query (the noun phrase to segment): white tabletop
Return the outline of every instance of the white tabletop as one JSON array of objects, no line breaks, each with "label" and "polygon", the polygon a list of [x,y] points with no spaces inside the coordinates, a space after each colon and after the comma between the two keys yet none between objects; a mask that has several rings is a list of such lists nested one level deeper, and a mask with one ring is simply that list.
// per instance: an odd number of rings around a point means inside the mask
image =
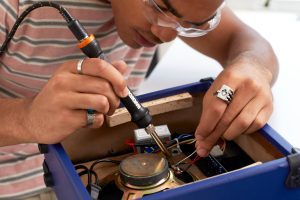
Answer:
[{"label": "white tabletop", "polygon": [[[280,64],[280,73],[277,81],[273,88],[274,102],[274,111],[268,123],[288,141],[294,146],[300,147],[300,131],[298,125],[300,122],[300,92],[298,87],[299,83],[300,65],[300,26],[299,15],[288,13],[282,13],[266,11],[236,11],[236,14],[245,22],[251,26],[267,39],[272,45],[278,57]],[[140,90],[140,94],[189,83],[195,82],[205,77],[216,77],[222,69],[215,61],[195,51],[178,39],[176,39],[161,60],[149,78],[143,85]]]}]

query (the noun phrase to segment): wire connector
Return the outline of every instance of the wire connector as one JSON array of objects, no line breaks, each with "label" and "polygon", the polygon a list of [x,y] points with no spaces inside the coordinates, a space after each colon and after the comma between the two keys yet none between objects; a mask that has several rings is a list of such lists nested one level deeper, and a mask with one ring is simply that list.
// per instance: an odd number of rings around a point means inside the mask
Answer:
[{"label": "wire connector", "polygon": [[102,190],[102,189],[101,187],[97,185],[92,183],[89,187],[90,187],[90,193],[92,200],[98,200],[99,195]]},{"label": "wire connector", "polygon": [[[142,128],[143,129],[138,129],[134,130],[134,135],[135,145],[154,145],[156,144],[153,138]],[[155,126],[155,130],[157,133],[160,139],[164,142],[169,141],[171,138],[171,134],[167,126],[168,125],[161,125],[159,126]]]}]

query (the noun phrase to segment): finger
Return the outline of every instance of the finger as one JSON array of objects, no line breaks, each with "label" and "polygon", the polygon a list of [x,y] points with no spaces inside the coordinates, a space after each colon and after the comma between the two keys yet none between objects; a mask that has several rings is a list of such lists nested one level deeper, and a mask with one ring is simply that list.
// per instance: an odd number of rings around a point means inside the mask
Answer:
[{"label": "finger", "polygon": [[249,134],[253,133],[258,130],[262,128],[267,122],[271,115],[273,110],[273,108],[272,103],[271,105],[263,108],[258,114],[258,115],[255,120],[248,129],[243,133],[248,134]]},{"label": "finger", "polygon": [[203,109],[198,127],[197,128],[195,134],[196,139],[205,139],[214,129],[216,125],[221,118],[226,109],[227,105],[227,104],[223,102],[216,99],[216,97],[212,96],[212,93],[208,93],[205,95],[210,95],[213,97],[208,97],[209,100],[207,102],[209,103],[203,103]]},{"label": "finger", "polygon": [[97,94],[106,96],[108,99],[110,107],[110,111],[107,113],[111,114],[119,105],[120,101],[119,97],[115,94],[111,84],[104,79],[85,75],[79,75],[81,76],[76,75],[76,80],[73,80],[82,84],[77,84],[75,88],[74,87],[75,92],[93,94]]},{"label": "finger", "polygon": [[225,132],[223,136],[224,136],[225,139],[230,140],[234,139],[235,138],[239,135],[245,132],[255,120],[258,115],[258,114],[262,109],[264,106],[264,100],[260,98],[255,98],[246,105],[242,111],[234,120],[229,127]]},{"label": "finger", "polygon": [[198,155],[202,157],[206,157],[209,153],[213,147],[214,146],[215,146],[220,137],[223,135],[224,131],[223,129],[224,127],[219,126],[209,134],[206,138],[198,139],[196,143],[197,143],[196,148]]},{"label": "finger", "polygon": [[248,89],[244,87],[240,87],[234,94],[234,95],[231,102],[228,106],[225,112],[222,117],[221,121],[219,122],[218,126],[224,126],[226,129],[229,125],[233,120],[243,109],[254,97],[255,99],[256,94],[255,90]]},{"label": "finger", "polygon": [[87,126],[87,128],[99,128],[103,125],[104,121],[104,115],[101,113],[95,113],[95,115],[94,120],[92,124]]},{"label": "finger", "polygon": [[110,108],[110,104],[107,97],[103,95],[90,94],[78,93],[74,93],[70,99],[69,103],[70,102],[71,102],[69,108],[72,109],[84,109],[82,110],[92,109],[99,113],[105,114],[109,112]]},{"label": "finger", "polygon": [[195,144],[195,146],[197,153],[200,157],[207,157],[211,148],[202,140],[197,140]]},{"label": "finger", "polygon": [[[207,92],[205,95],[203,102],[203,108],[199,124],[196,130],[195,134],[196,138],[201,139],[203,139],[207,137],[216,127],[223,115],[227,107],[227,103],[222,100],[215,95],[216,91],[218,91],[217,87],[221,89],[221,84],[215,82]],[[233,83],[232,85],[234,86],[233,91],[235,91],[237,87]]]},{"label": "finger", "polygon": [[93,123],[87,126],[87,122],[88,118],[87,115],[87,111],[85,110],[76,110],[76,111],[72,113],[73,118],[72,119],[72,123],[76,123],[81,128],[98,128],[102,126],[104,122],[104,115],[101,113],[95,112],[94,115]]},{"label": "finger", "polygon": [[[83,98],[74,98],[78,95],[88,94],[93,95],[101,95],[105,96],[108,100],[109,104],[109,109],[108,114],[112,114],[117,107],[119,106],[120,102],[119,98],[114,92],[111,85],[104,79],[91,76],[83,75],[72,75],[68,75],[67,77],[63,75],[58,75],[51,79],[54,86],[59,90],[64,89],[65,91],[60,93],[60,95],[55,100],[63,102],[68,106],[73,109],[79,109],[77,108],[83,109],[87,107],[80,107],[83,106],[87,106],[88,103],[93,105],[96,103],[88,102],[93,100],[93,98],[91,99],[87,96]],[[100,102],[99,106],[103,105],[100,98]],[[92,106],[91,108],[98,108],[98,106]],[[96,99],[94,99],[94,102],[97,102]],[[85,102],[83,104],[79,102]]]},{"label": "finger", "polygon": [[[200,123],[197,128],[195,134],[196,142],[196,146],[197,154],[201,157],[206,157],[211,149],[222,134],[222,132],[214,130],[216,125],[222,116],[225,111],[227,106],[226,103],[220,101],[220,102],[213,100],[210,102],[214,103],[215,101],[215,105],[210,107],[209,113],[203,112],[201,118]],[[217,105],[220,104],[222,105]]]},{"label": "finger", "polygon": [[[112,85],[115,91],[120,97],[124,97],[128,95],[128,91],[127,89],[125,80],[122,75],[117,69],[107,62],[103,60],[96,58],[86,58],[82,64],[82,74],[103,78],[109,81]],[[76,66],[77,66],[77,63],[72,63],[71,61],[70,67],[70,71],[75,74],[78,74]]]},{"label": "finger", "polygon": [[69,115],[72,117],[66,117],[63,119],[65,123],[66,124],[70,127],[74,127],[81,128],[85,126],[86,126],[87,122],[87,114],[86,110],[81,110],[77,109],[75,110],[69,110]]},{"label": "finger", "polygon": [[[242,132],[246,130],[241,128],[248,128],[260,109],[260,107],[263,107],[262,99],[258,98],[255,100],[252,99],[255,94],[247,95],[248,93],[244,93],[245,90],[239,89],[235,95],[232,102],[227,108],[215,128],[207,137],[203,138],[198,138],[197,148],[197,152],[199,156],[207,156],[212,147],[215,145],[218,140],[223,134],[226,139],[231,139],[242,133]],[[243,115],[249,115],[248,118],[243,117]],[[244,122],[239,121],[239,119],[244,119]],[[228,134],[225,134],[229,131],[227,130],[231,131]],[[240,127],[237,126],[244,126]],[[235,131],[230,130],[232,129]]]},{"label": "finger", "polygon": [[121,60],[119,61],[113,61],[112,64],[123,76],[126,74],[127,70],[127,66],[125,62]]},{"label": "finger", "polygon": [[218,138],[216,142],[214,142],[212,146],[206,147],[207,143],[205,143],[202,141],[196,141],[195,146],[197,153],[200,157],[207,157],[211,151],[212,147],[217,145],[221,148],[224,149],[225,147],[225,142],[223,138]]},{"label": "finger", "polygon": [[217,124],[215,129],[214,132],[215,133],[217,137],[219,137],[227,130],[230,125],[243,109],[251,100],[255,97],[256,93],[252,91],[254,91],[256,90],[251,90],[251,93],[250,91],[243,87],[240,87],[235,93],[233,99],[226,109],[222,117]]}]

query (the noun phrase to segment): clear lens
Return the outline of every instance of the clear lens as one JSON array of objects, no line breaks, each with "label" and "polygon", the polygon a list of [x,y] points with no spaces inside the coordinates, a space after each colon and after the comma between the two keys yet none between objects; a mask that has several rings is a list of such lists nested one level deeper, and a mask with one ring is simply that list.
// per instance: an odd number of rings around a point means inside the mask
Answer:
[{"label": "clear lens", "polygon": [[144,0],[146,7],[146,11],[145,15],[148,20],[151,24],[155,24],[159,26],[166,27],[168,27],[176,29],[180,25],[163,11],[160,9],[154,1],[155,0]]},{"label": "clear lens", "polygon": [[216,28],[220,21],[221,17],[221,11],[224,5],[224,2],[218,9],[215,16],[204,24],[200,26],[197,26],[192,24],[188,22],[182,22],[176,21],[175,17],[169,15],[165,12],[160,9],[154,0],[144,0],[146,7],[146,16],[149,22],[156,25],[164,27],[168,27],[172,28],[176,30],[180,36],[189,37],[197,37],[202,36],[206,34],[210,31]]}]

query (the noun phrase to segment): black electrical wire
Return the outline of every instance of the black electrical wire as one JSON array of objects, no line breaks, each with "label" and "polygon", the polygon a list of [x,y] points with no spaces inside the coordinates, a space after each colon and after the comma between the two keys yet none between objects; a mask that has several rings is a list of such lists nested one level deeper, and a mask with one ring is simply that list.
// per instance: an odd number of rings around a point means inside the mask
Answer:
[{"label": "black electrical wire", "polygon": [[120,161],[108,159],[104,159],[100,160],[96,160],[89,168],[84,165],[76,165],[75,168],[76,172],[78,170],[83,170],[79,172],[78,173],[79,176],[87,175],[88,177],[88,183],[86,187],[89,187],[93,182],[93,177],[95,177],[95,181],[94,183],[99,186],[100,186],[100,182],[99,178],[97,174],[94,170],[94,168],[97,164],[102,163],[111,163],[120,164]]},{"label": "black electrical wire", "polygon": [[[91,172],[86,166],[82,165],[76,165],[75,168],[76,171],[80,169],[84,170],[78,173],[79,177],[80,176],[87,174],[88,178],[88,184],[89,186],[92,182],[92,176],[91,178],[92,174]],[[95,177],[96,181],[98,178],[97,174]]]},{"label": "black electrical wire", "polygon": [[105,163],[109,163],[120,164],[120,161],[108,159],[101,159],[103,160],[98,160],[93,163],[90,168],[90,169],[92,172],[94,168],[97,164],[107,162]]},{"label": "black electrical wire", "polygon": [[38,2],[32,5],[25,10],[18,18],[14,24],[12,28],[8,34],[5,40],[0,49],[0,56],[4,53],[9,43],[13,37],[18,28],[26,16],[32,11],[38,8],[43,7],[51,7],[56,8],[66,21],[68,23],[73,20],[74,20],[72,16],[70,15],[66,9],[57,3],[49,1],[45,2]]},{"label": "black electrical wire", "polygon": [[264,5],[265,7],[269,7],[271,0],[266,0],[265,4]]},{"label": "black electrical wire", "polygon": [[100,186],[100,181],[96,172],[94,171],[92,171],[85,166],[83,165],[76,165],[75,168],[76,171],[82,169],[82,171],[78,172],[78,176],[80,176],[80,177],[84,175],[87,175],[88,177],[88,182],[86,186],[87,189],[90,193],[90,189],[93,184],[93,176],[95,179],[94,183],[96,186]]}]

